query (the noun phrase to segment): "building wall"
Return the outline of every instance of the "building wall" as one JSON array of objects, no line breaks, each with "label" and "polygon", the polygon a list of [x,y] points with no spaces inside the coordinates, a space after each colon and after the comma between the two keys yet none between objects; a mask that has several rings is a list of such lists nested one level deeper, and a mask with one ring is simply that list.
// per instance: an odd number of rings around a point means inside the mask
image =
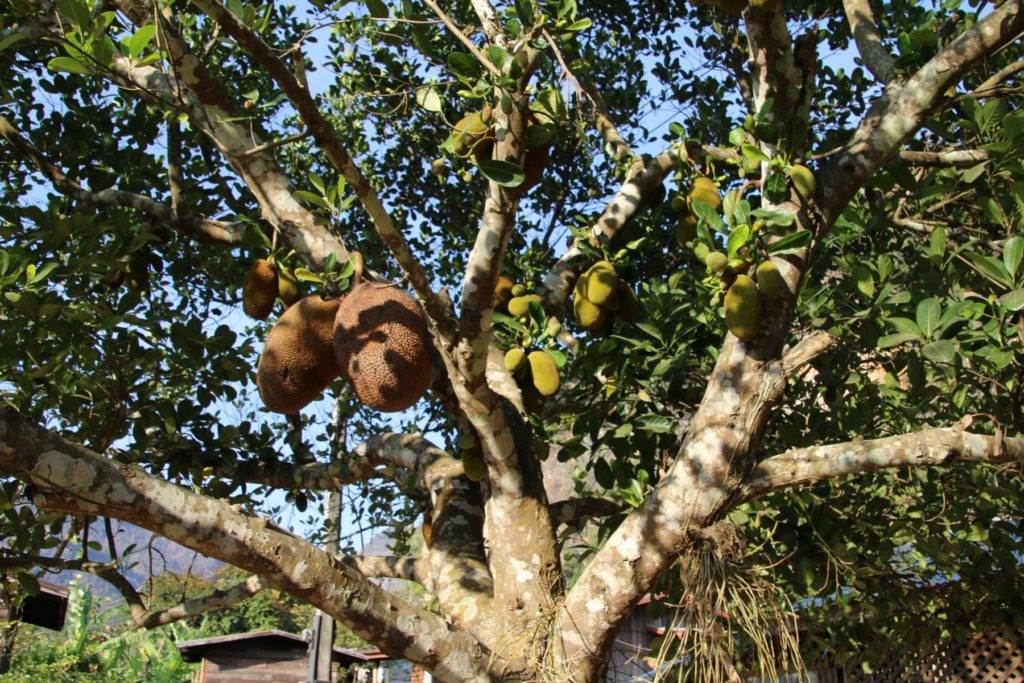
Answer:
[{"label": "building wall", "polygon": [[[308,660],[304,652],[297,653],[293,650],[270,650],[262,649],[255,651],[241,649],[236,652],[224,652],[210,653],[203,663],[201,676],[198,683],[295,683],[308,679]],[[336,679],[338,675],[338,668],[335,664],[334,669]]]}]

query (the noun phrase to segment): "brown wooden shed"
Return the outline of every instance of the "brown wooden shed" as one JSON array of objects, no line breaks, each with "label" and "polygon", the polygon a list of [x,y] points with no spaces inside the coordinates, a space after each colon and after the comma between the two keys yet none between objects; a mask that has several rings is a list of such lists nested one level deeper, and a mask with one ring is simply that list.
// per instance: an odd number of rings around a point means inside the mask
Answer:
[{"label": "brown wooden shed", "polygon": [[26,596],[17,609],[10,609],[0,602],[0,622],[16,621],[58,631],[63,630],[68,604],[69,588],[44,581],[39,581],[39,594],[32,596]]},{"label": "brown wooden shed", "polygon": [[[185,662],[200,662],[200,669],[193,677],[193,683],[295,683],[308,680],[308,641],[299,635],[277,630],[266,630],[186,641],[176,644]],[[335,646],[333,650],[332,665],[334,680],[348,680],[347,676],[340,675],[351,666],[375,662],[382,658],[375,652],[364,653]]]}]

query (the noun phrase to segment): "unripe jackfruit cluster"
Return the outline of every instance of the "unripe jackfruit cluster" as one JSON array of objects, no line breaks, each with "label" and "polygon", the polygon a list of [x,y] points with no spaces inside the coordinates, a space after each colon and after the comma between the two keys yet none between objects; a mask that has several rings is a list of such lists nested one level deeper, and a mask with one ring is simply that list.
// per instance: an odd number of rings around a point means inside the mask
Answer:
[{"label": "unripe jackfruit cluster", "polygon": [[693,210],[694,202],[699,200],[710,206],[716,213],[721,206],[722,201],[719,189],[713,180],[704,176],[699,176],[692,181],[690,189],[685,198],[681,195],[676,195],[672,200],[670,206],[681,215],[675,233],[676,240],[679,245],[685,247],[694,241],[697,235],[698,220]]},{"label": "unripe jackfruit cluster", "polygon": [[552,355],[544,350],[538,350],[528,351],[521,347],[514,347],[506,352],[504,360],[506,369],[514,375],[528,368],[533,388],[543,397],[548,397],[556,393],[560,386],[560,376],[558,367]]},{"label": "unripe jackfruit cluster", "polygon": [[574,289],[573,308],[576,321],[585,330],[592,333],[602,333],[609,328],[615,316],[628,320],[635,319],[639,304],[633,291],[618,276],[612,263],[606,259],[595,263],[583,273],[577,281]]},{"label": "unripe jackfruit cluster", "polygon": [[725,292],[724,301],[725,320],[729,331],[741,340],[748,341],[754,338],[759,334],[765,308],[789,293],[788,287],[777,266],[769,260],[765,260],[754,269],[756,280],[744,273],[738,273],[729,266],[725,255],[718,251],[709,253],[705,260],[709,270],[720,279]]},{"label": "unripe jackfruit cluster", "polygon": [[258,259],[247,273],[243,282],[243,309],[247,315],[258,320],[265,320],[272,311],[276,300],[280,299],[286,309],[293,305],[300,297],[297,281],[292,271],[271,259]]},{"label": "unripe jackfruit cluster", "polygon": [[[361,282],[339,297],[329,298],[316,294],[301,299],[287,309],[270,329],[258,364],[257,387],[267,410],[286,414],[296,412],[318,397],[333,380],[341,375],[350,382],[357,397],[367,406],[385,412],[401,411],[411,406],[424,394],[432,379],[431,344],[425,316],[409,295],[393,284]],[[262,266],[259,271],[260,293],[267,294],[266,271]]]}]

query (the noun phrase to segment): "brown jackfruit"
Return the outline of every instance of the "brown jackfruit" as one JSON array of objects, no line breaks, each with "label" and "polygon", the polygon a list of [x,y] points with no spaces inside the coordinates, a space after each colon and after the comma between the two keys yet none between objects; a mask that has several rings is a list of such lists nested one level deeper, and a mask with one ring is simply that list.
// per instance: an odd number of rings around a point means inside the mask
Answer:
[{"label": "brown jackfruit", "polygon": [[509,277],[502,275],[497,280],[492,301],[492,307],[496,309],[503,309],[511,297],[514,284]]},{"label": "brown jackfruit", "polygon": [[294,413],[313,400],[338,376],[340,371],[332,347],[332,336],[335,315],[341,299],[323,299],[317,294],[302,299],[285,311],[270,330],[258,364],[257,383],[260,396],[268,410],[280,413]]},{"label": "brown jackfruit", "polygon": [[757,288],[753,280],[746,275],[738,275],[726,294],[724,303],[726,324],[731,332],[740,339],[745,341],[754,338],[759,332],[762,310],[760,298]]},{"label": "brown jackfruit", "polygon": [[678,245],[684,247],[695,239],[697,235],[697,226],[698,222],[696,217],[692,213],[688,213],[679,220],[677,226],[675,235]]},{"label": "brown jackfruit", "polygon": [[274,303],[278,295],[278,288],[277,273],[274,265],[268,259],[259,259],[252,266],[246,275],[243,284],[243,309],[247,315],[258,320],[263,320],[267,318],[273,309]]},{"label": "brown jackfruit", "polygon": [[432,379],[430,348],[431,343],[425,317],[417,304],[396,285],[365,282],[352,289],[338,308],[334,332],[334,353],[342,373],[350,380],[357,396],[364,404],[384,412],[400,411],[412,406],[424,394]]},{"label": "brown jackfruit", "polygon": [[527,357],[531,370],[534,386],[542,396],[550,396],[557,392],[560,385],[560,380],[557,367],[552,357],[544,351],[533,351]]},{"label": "brown jackfruit", "polygon": [[543,172],[547,164],[549,157],[549,145],[545,145],[528,150],[524,159],[524,168],[525,180],[515,190],[516,196],[522,196],[539,183],[543,176]]}]

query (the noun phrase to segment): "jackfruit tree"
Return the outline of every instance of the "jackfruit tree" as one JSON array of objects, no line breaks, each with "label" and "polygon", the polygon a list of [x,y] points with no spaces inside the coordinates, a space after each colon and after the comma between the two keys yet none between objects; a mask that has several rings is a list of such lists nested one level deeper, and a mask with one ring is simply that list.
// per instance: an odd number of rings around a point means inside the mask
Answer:
[{"label": "jackfruit tree", "polygon": [[[851,657],[868,669],[892,647],[917,648],[1019,623],[1024,592],[1024,438],[1024,136],[1023,1],[659,2],[544,0],[250,2],[235,0],[7,0],[0,5],[0,578],[10,600],[33,592],[44,573],[68,569],[96,574],[123,594],[140,629],[236,604],[270,586],[318,608],[382,651],[420,664],[442,681],[599,681],[617,667],[653,677],[729,681]],[[241,584],[167,608],[153,604],[131,570],[143,550],[118,544],[116,522],[130,523],[252,575]],[[624,654],[616,643],[624,622],[646,602],[647,617],[677,636]],[[392,539],[388,555],[364,554],[352,534],[369,529]],[[342,504],[345,536],[337,552],[323,533],[325,515]],[[430,598],[417,603],[393,587],[410,581]]]}]

